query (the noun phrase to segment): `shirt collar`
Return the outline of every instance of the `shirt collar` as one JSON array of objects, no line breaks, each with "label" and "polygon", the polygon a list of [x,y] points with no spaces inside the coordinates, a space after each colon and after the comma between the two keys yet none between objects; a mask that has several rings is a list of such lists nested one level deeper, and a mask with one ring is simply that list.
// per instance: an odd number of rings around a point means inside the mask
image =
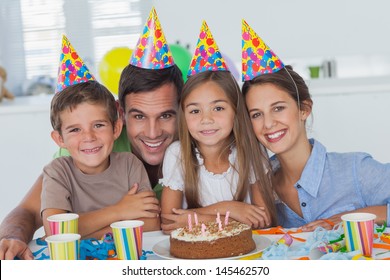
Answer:
[{"label": "shirt collar", "polygon": [[[309,139],[310,143],[313,147],[311,154],[306,164],[302,173],[301,177],[295,185],[296,188],[299,184],[307,193],[316,198],[318,192],[322,177],[325,168],[326,156],[326,148],[319,142],[314,139]],[[271,158],[271,162],[272,168],[275,172],[280,166],[280,164],[275,154]]]}]

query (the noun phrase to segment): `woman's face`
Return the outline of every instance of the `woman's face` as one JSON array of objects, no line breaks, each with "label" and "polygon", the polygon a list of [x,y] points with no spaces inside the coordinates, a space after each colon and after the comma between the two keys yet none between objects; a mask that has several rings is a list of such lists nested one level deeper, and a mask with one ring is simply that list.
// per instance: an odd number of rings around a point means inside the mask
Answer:
[{"label": "woman's face", "polygon": [[254,131],[258,140],[268,149],[275,154],[280,154],[288,151],[301,139],[307,139],[305,128],[305,120],[311,112],[299,111],[296,101],[285,91],[271,84],[254,85],[248,92],[246,96],[246,103]]}]

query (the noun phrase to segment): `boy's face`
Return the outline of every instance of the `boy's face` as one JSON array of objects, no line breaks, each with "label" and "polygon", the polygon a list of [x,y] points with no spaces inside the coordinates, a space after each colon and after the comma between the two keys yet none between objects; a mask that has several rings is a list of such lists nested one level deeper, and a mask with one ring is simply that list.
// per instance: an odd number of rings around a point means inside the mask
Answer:
[{"label": "boy's face", "polygon": [[60,113],[60,117],[62,122],[61,134],[57,131],[52,131],[52,137],[59,146],[67,149],[72,157],[75,164],[84,174],[95,174],[103,172],[109,165],[109,156],[112,150],[115,139],[118,138],[122,128],[122,122],[118,120],[113,128],[108,116],[107,111],[103,105],[95,104],[90,104],[85,102],[80,104],[72,110],[66,110]]},{"label": "boy's face", "polygon": [[139,159],[148,164],[154,166],[162,164],[166,148],[172,143],[175,138],[177,129],[176,114],[178,106],[177,99],[177,91],[172,83],[166,84],[155,90],[147,92],[133,93],[126,95],[124,113],[127,131],[127,135],[132,147],[133,152]]}]

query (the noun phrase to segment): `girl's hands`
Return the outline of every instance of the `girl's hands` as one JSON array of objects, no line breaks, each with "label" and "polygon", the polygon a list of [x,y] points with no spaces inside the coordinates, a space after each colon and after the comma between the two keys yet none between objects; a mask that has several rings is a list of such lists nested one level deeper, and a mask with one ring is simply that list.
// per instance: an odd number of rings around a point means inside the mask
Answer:
[{"label": "girl's hands", "polygon": [[[253,228],[265,228],[270,226],[270,220],[264,208],[254,205],[248,204],[243,202],[235,201],[229,201],[223,203],[223,208],[221,203],[218,208],[221,212],[220,212],[222,221],[224,218],[225,210],[229,208],[230,214],[230,218],[243,223],[249,225]],[[188,223],[188,214],[192,215],[195,211],[190,209],[190,210],[179,209],[173,208],[172,213],[166,214],[161,214],[162,222],[161,227],[164,233],[168,235],[171,231],[181,227],[185,227]],[[212,221],[216,219],[217,209],[214,214],[209,214],[210,210],[207,211],[207,213],[199,213],[200,212],[205,212],[205,209],[200,208],[196,210],[199,221]]]},{"label": "girl's hands", "polygon": [[188,223],[188,214],[192,214],[195,212],[190,210],[179,209],[173,208],[172,210],[172,214],[161,214],[162,222],[161,227],[164,234],[168,234],[172,231],[176,229],[181,227],[185,227]]},{"label": "girl's hands", "polygon": [[253,228],[265,228],[270,226],[270,220],[266,212],[264,207],[248,204],[244,202],[234,201],[229,202],[230,217],[235,220],[249,225]]}]

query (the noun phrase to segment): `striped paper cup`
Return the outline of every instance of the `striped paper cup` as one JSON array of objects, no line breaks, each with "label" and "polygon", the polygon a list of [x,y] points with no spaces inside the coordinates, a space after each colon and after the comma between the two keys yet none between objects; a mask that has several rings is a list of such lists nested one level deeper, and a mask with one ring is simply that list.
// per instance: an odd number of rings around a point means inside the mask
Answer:
[{"label": "striped paper cup", "polygon": [[80,240],[81,235],[77,234],[57,234],[49,236],[45,239],[48,244],[49,251],[51,260],[79,260]]},{"label": "striped paper cup", "polygon": [[64,213],[62,214],[58,214],[50,216],[47,219],[49,223],[51,235],[69,233],[78,233],[78,221],[79,215],[74,213]]},{"label": "striped paper cup", "polygon": [[114,242],[118,259],[125,260],[139,260],[142,255],[142,244],[143,228],[144,222],[137,220],[126,220],[117,222],[111,224],[111,226],[113,233]]},{"label": "striped paper cup", "polygon": [[348,251],[353,251],[360,250],[364,256],[371,256],[373,247],[374,226],[374,222],[376,215],[368,213],[349,213],[351,214],[346,214],[341,217],[343,224],[344,231],[345,237],[346,247]]}]

